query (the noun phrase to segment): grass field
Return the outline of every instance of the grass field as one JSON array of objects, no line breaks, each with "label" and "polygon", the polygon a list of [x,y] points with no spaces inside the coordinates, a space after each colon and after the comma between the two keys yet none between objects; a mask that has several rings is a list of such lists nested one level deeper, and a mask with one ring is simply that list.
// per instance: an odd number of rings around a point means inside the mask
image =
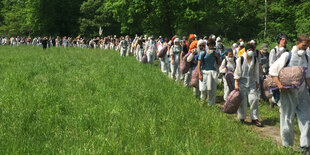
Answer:
[{"label": "grass field", "polygon": [[[44,51],[40,48],[28,47],[0,47],[0,154],[260,154],[288,154],[297,153],[292,150],[277,146],[270,140],[258,138],[258,134],[245,125],[240,124],[229,116],[220,112],[219,107],[201,107],[198,100],[193,96],[191,90],[169,79],[161,73],[158,67],[141,64],[132,57],[122,58],[116,51],[108,51],[72,48],[52,48]],[[261,106],[261,115],[266,119],[272,119],[279,120],[276,110],[272,111],[268,110],[267,105]]]}]

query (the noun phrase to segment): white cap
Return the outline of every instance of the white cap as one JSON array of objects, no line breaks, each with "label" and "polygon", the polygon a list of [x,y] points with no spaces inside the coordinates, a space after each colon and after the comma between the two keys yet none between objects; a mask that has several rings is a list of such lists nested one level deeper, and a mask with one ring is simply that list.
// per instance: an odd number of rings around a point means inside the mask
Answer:
[{"label": "white cap", "polygon": [[237,44],[235,42],[232,46],[236,48],[237,46]]},{"label": "white cap", "polygon": [[244,46],[244,42],[243,41],[239,43],[239,46]]},{"label": "white cap", "polygon": [[257,43],[253,40],[251,40],[250,43],[255,44]]},{"label": "white cap", "polygon": [[221,40],[220,36],[219,38],[218,36],[216,39],[216,42],[220,42]]},{"label": "white cap", "polygon": [[214,36],[213,34],[211,38],[215,40],[216,38],[215,34]]},{"label": "white cap", "polygon": [[180,40],[179,38],[175,38],[174,43],[174,44],[178,42],[179,44]]}]

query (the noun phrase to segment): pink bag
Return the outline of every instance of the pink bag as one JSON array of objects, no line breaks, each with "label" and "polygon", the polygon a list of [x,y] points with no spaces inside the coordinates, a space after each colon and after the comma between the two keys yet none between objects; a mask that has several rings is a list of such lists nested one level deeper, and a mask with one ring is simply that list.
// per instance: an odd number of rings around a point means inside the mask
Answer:
[{"label": "pink bag", "polygon": [[184,74],[188,72],[191,66],[191,63],[187,62],[187,58],[190,54],[190,52],[186,54],[180,62],[180,70],[181,74]]},{"label": "pink bag", "polygon": [[236,113],[241,103],[242,99],[242,97],[240,91],[234,90],[229,94],[229,95],[227,100],[222,109],[222,112],[230,114],[232,114]]},{"label": "pink bag", "polygon": [[167,53],[168,49],[168,48],[169,47],[165,46],[158,52],[157,56],[160,58],[164,58]]},{"label": "pink bag", "polygon": [[233,91],[235,88],[235,82],[233,73],[230,71],[229,71],[225,74],[225,78],[230,91]]},{"label": "pink bag", "polygon": [[190,81],[190,86],[197,88],[199,88],[199,77],[198,68],[198,64],[192,74],[191,83]]},{"label": "pink bag", "polygon": [[[279,80],[283,86],[285,88],[289,88],[287,89],[294,88],[298,88],[301,86],[305,79],[305,70],[303,67],[299,66],[292,66],[290,67],[285,67],[280,70],[278,78],[279,78]],[[278,89],[278,87],[271,76],[268,76],[264,81],[264,82],[268,88],[268,89],[273,90]]]},{"label": "pink bag", "polygon": [[143,63],[147,63],[147,56],[145,54],[142,58],[141,62]]}]

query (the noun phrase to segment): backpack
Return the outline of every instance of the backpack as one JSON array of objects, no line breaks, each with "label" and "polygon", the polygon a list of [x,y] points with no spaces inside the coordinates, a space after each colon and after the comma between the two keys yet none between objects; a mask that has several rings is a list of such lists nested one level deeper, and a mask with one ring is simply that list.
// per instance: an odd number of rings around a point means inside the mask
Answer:
[{"label": "backpack", "polygon": [[[241,66],[242,66],[244,61],[244,57],[243,56],[239,57],[241,58]],[[254,56],[254,66],[256,64],[257,58],[258,57]]]},{"label": "backpack", "polygon": [[[227,73],[219,73],[218,78],[220,79]],[[224,62],[225,66],[224,64],[225,68],[227,65],[227,61],[229,61],[225,58],[224,57],[225,63]],[[236,66],[236,57],[234,57],[234,58],[235,68]]]}]

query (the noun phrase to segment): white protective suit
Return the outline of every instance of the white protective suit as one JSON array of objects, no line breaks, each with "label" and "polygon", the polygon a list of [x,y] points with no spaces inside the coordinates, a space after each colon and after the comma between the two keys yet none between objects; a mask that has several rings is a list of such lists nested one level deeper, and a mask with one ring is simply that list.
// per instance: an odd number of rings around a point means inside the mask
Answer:
[{"label": "white protective suit", "polygon": [[[255,85],[259,83],[259,64],[254,58],[256,57],[253,57],[251,62],[249,65],[245,55],[240,56],[236,61],[236,66],[235,70],[234,75],[235,80],[239,80],[239,90],[242,96],[242,101],[238,110],[237,115],[238,113],[238,118],[244,120],[246,119],[247,108],[247,104],[251,105],[250,106],[250,116],[252,120],[258,120],[259,116],[258,106],[260,97],[259,96],[258,90]],[[243,64],[241,64],[241,57],[243,57]]]},{"label": "white protective suit", "polygon": [[126,54],[128,46],[128,41],[126,40],[122,40],[120,43],[121,50],[120,51],[121,56],[126,56]]},{"label": "white protective suit", "polygon": [[230,90],[227,84],[227,82],[225,78],[225,73],[229,70],[229,71],[234,72],[235,70],[236,65],[235,61],[228,61],[228,57],[226,55],[226,57],[222,62],[221,67],[220,65],[219,72],[223,74],[224,74],[223,78],[224,88],[224,95],[223,97],[226,102],[226,100],[231,91]]},{"label": "white protective suit", "polygon": [[[299,89],[291,89],[280,93],[280,98],[279,102],[280,110],[280,130],[282,142],[283,146],[293,146],[294,140],[294,119],[296,113],[297,115],[298,123],[301,134],[300,139],[300,143],[301,147],[310,147],[310,100],[309,93],[307,89],[306,83],[305,81]],[[310,78],[310,70],[309,72],[310,64],[306,59],[306,54],[300,57],[297,53],[297,49],[295,45],[292,50],[291,58],[288,66],[298,66],[307,67],[306,74],[306,78]],[[278,76],[280,71],[286,64],[290,56],[289,52],[285,52],[271,67],[269,72],[271,76]]]},{"label": "white protective suit", "polygon": [[[169,73],[168,72],[168,62],[167,58],[168,60],[167,54],[162,58],[160,58],[160,61],[161,71],[165,74]],[[158,51],[163,50],[161,49],[165,47],[163,46],[169,46],[165,43],[159,43],[158,46]]]},{"label": "white protective suit", "polygon": [[155,54],[157,50],[156,41],[153,40],[149,40],[146,44],[145,50],[146,50],[147,59],[148,63],[153,64],[155,60]]},{"label": "white protective suit", "polygon": [[[173,64],[169,63],[171,64],[171,78],[173,79],[177,79],[175,80],[180,81],[180,70],[179,65],[180,67],[180,54],[182,50],[182,46],[180,45],[173,45],[173,47],[172,45],[170,49],[169,53],[170,51],[170,56],[174,57],[173,58]],[[171,57],[168,58],[171,59]]]},{"label": "white protective suit", "polygon": [[139,45],[139,43],[136,47],[137,55],[138,55],[138,59],[141,63],[142,60],[142,56],[143,58],[144,52],[143,45]]},{"label": "white protective suit", "polygon": [[280,50],[278,46],[277,46],[271,50],[269,56],[269,66],[271,66],[276,60],[280,58],[283,53],[287,51],[285,50],[287,49],[283,48]]}]

